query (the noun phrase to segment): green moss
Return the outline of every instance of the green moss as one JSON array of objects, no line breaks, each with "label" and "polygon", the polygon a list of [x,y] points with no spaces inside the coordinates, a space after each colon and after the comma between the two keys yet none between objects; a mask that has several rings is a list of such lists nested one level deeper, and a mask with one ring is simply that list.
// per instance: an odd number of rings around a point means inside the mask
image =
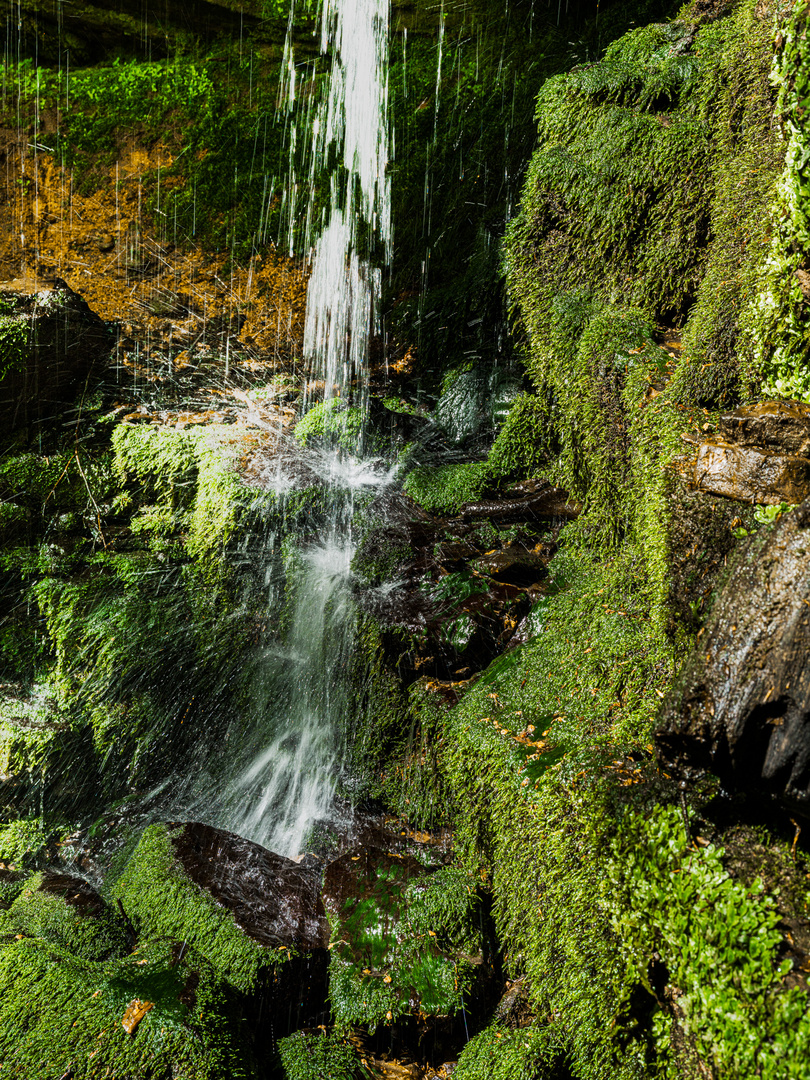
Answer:
[{"label": "green moss", "polygon": [[28,876],[23,872],[17,872],[5,869],[0,869],[0,911],[4,911],[8,909],[22,890]]},{"label": "green moss", "polygon": [[[604,887],[604,899],[614,929],[623,943],[623,958],[636,978],[646,983],[654,952],[666,966],[668,981],[679,989],[676,1016],[663,1018],[657,1032],[665,1056],[678,1045],[672,1039],[672,1026],[680,1027],[680,1038],[691,1044],[698,1059],[729,1080],[757,1075],[768,1078],[801,1077],[810,1044],[810,1000],[806,991],[785,982],[794,962],[783,957],[784,935],[779,928],[780,914],[759,878],[751,882],[734,881],[724,866],[723,850],[712,844],[696,848],[686,839],[679,807],[658,807],[650,814],[628,816],[614,841]],[[683,1075],[674,1067],[671,1075]]]},{"label": "green moss", "polygon": [[763,380],[766,391],[773,396],[810,400],[810,368],[807,361],[810,332],[805,291],[810,284],[806,277],[810,245],[810,217],[807,206],[808,183],[806,98],[810,81],[810,51],[807,41],[808,12],[804,3],[796,2],[789,17],[779,29],[771,79],[778,92],[776,111],[783,134],[784,168],[778,180],[772,213],[763,225],[761,242],[765,249],[764,270],[755,286],[756,294],[746,324],[754,374]]},{"label": "green moss", "polygon": [[[50,513],[80,510],[87,504],[87,490],[77,469],[73,452],[64,452],[46,456],[30,453],[12,454],[5,456],[0,464],[0,498],[13,501],[18,505],[40,513],[45,509]],[[103,478],[98,473],[98,467],[92,468],[88,480],[92,480],[92,489],[100,494],[104,493],[109,485],[110,477],[108,467]]]},{"label": "green moss", "polygon": [[126,929],[117,914],[104,906],[100,911],[89,914],[71,904],[66,886],[61,886],[55,891],[46,883],[43,888],[43,875],[40,871],[28,880],[12,905],[5,919],[6,932],[19,933],[59,945],[75,956],[85,960],[100,961],[123,955],[128,951]]},{"label": "green moss", "polygon": [[112,888],[112,900],[121,901],[141,936],[150,939],[166,937],[187,942],[207,958],[215,971],[238,991],[249,992],[255,988],[261,971],[270,966],[283,962],[289,953],[257,944],[237,925],[232,914],[187,877],[175,859],[171,836],[183,826],[154,825],[146,829],[130,861]]},{"label": "green moss", "polygon": [[488,1080],[496,1076],[501,1080],[550,1080],[557,1075],[564,1076],[564,1071],[561,1067],[559,1048],[554,1046],[554,1040],[549,1038],[549,1032],[534,1027],[511,1030],[496,1022],[472,1038],[462,1050],[454,1076],[461,1080]]},{"label": "green moss", "polygon": [[14,313],[12,305],[0,301],[0,381],[9,373],[19,371],[23,369],[28,352],[29,344],[29,330],[26,319]]},{"label": "green moss", "polygon": [[[69,792],[77,793],[90,776],[87,731],[79,721],[60,715],[54,700],[42,686],[28,695],[0,697],[0,805],[30,808],[42,813],[43,806],[50,810],[51,794],[58,787],[65,796]],[[85,774],[79,779],[83,767]]]},{"label": "green moss", "polygon": [[743,347],[743,324],[765,256],[768,210],[782,154],[770,118],[772,104],[765,78],[771,55],[771,31],[750,0],[725,17],[695,26],[687,9],[675,23],[637,29],[611,45],[603,60],[546,81],[537,99],[539,146],[529,167],[520,212],[508,231],[505,260],[510,293],[528,336],[528,367],[537,392],[537,413],[550,453],[546,473],[584,507],[580,524],[590,543],[609,553],[626,544],[635,549],[652,585],[651,606],[659,623],[684,636],[671,583],[684,467],[680,432],[703,426],[714,410],[737,401],[752,378],[753,360]]},{"label": "green moss", "polygon": [[359,452],[362,433],[362,413],[359,407],[350,405],[340,399],[332,399],[313,405],[297,423],[294,430],[295,440],[305,446],[317,441],[333,444],[342,449]]},{"label": "green moss", "polygon": [[395,672],[391,671],[386,663],[384,641],[395,644],[405,652],[407,645],[407,634],[391,630],[386,633],[372,616],[365,614],[358,618],[355,646],[352,655],[351,677],[353,692],[351,696],[351,758],[348,763],[353,782],[360,786],[364,794],[370,797],[379,797],[385,782],[381,775],[385,763],[400,756],[402,745],[408,741],[409,724],[407,694]]},{"label": "green moss", "polygon": [[46,823],[42,817],[13,819],[0,826],[0,859],[18,867],[24,866],[37,861],[47,844],[54,836],[54,829]]},{"label": "green moss", "polygon": [[[0,939],[0,1057],[9,1076],[58,1080],[68,1072],[79,1080],[98,1080],[102,1078],[160,1080],[172,1074],[194,1080],[246,1080],[255,1075],[253,1063],[239,1045],[240,1026],[211,966],[188,946],[166,942],[154,943],[128,958],[103,964],[79,961],[55,945],[31,939],[16,940]],[[152,1006],[130,1035],[121,1023],[132,1002],[149,1002]]]},{"label": "green moss", "polygon": [[356,1080],[370,1075],[362,1064],[355,1048],[339,1035],[315,1034],[299,1032],[278,1041],[278,1050],[286,1080]]},{"label": "green moss", "polygon": [[[437,732],[433,739],[453,816],[458,856],[469,873],[491,883],[494,918],[510,975],[526,975],[532,1005],[542,1023],[530,1036],[493,1027],[475,1038],[461,1057],[462,1076],[573,1076],[580,1080],[681,1076],[709,1068],[724,1076],[776,1075],[799,1018],[807,1015],[807,992],[789,988],[779,910],[751,869],[740,875],[740,840],[729,861],[717,847],[693,847],[685,841],[680,807],[666,804],[672,789],[654,766],[649,742],[658,709],[677,667],[678,651],[650,617],[648,573],[628,553],[607,563],[573,543],[579,529],[569,527],[569,542],[550,565],[551,590],[535,607],[532,639],[496,660],[453,709],[425,692],[414,696],[414,706]],[[791,879],[789,912],[803,911],[810,897],[799,867]],[[663,963],[666,983],[682,994],[673,1013],[652,969]],[[803,1059],[804,1026],[796,1030],[797,1063]],[[769,870],[769,887],[783,891],[780,876]]]},{"label": "green moss", "polygon": [[486,462],[463,464],[448,464],[435,467],[418,466],[409,472],[405,481],[404,489],[407,494],[431,513],[442,514],[455,514],[464,504],[478,500],[492,482],[489,468]]},{"label": "green moss", "polygon": [[488,456],[487,462],[493,477],[521,479],[538,475],[546,464],[549,454],[549,432],[546,411],[537,397],[524,393],[511,404],[502,428],[498,433]]},{"label": "green moss", "polygon": [[477,917],[477,897],[473,880],[456,868],[445,868],[411,880],[406,868],[392,860],[369,870],[360,896],[346,901],[340,913],[333,920],[329,994],[336,1021],[341,1027],[362,1023],[371,1029],[417,1010],[423,1014],[445,1016],[459,1011],[474,974],[473,958],[482,948]]},{"label": "green moss", "polygon": [[234,532],[240,513],[249,501],[249,494],[237,477],[233,464],[234,451],[227,447],[227,439],[233,434],[225,427],[214,425],[187,431],[121,424],[112,433],[112,443],[115,453],[115,466],[122,482],[138,480],[147,496],[157,496],[159,504],[147,514],[143,510],[136,528],[162,535],[173,528],[182,528],[185,533],[184,544],[190,555],[196,559],[221,552]]}]

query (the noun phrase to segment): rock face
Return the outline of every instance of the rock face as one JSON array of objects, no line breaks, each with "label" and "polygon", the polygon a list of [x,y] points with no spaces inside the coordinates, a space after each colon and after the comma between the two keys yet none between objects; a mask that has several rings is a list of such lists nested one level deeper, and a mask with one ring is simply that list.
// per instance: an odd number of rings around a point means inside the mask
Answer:
[{"label": "rock face", "polygon": [[810,810],[810,567],[810,499],[771,529],[764,529],[747,543],[694,650],[664,706],[656,741],[666,769],[683,780],[709,769],[734,788],[769,792],[806,813]]},{"label": "rock face", "polygon": [[810,457],[810,406],[804,403],[787,401],[766,401],[754,405],[742,407],[721,417],[719,425],[720,436],[725,440],[743,446],[754,446],[776,450],[783,453]]},{"label": "rock face", "polygon": [[11,283],[0,290],[0,422],[11,427],[48,420],[66,405],[100,361],[108,355],[114,343],[110,330],[81,297],[57,278],[53,285],[32,295],[26,293],[26,283]]},{"label": "rock face", "polygon": [[177,860],[189,878],[231,912],[237,925],[261,945],[295,947],[307,949],[325,948],[329,939],[329,928],[319,896],[320,884],[319,874],[237,835],[201,823],[188,823],[171,838]]},{"label": "rock face", "polygon": [[428,675],[444,679],[469,675],[484,667],[507,646],[521,642],[516,632],[544,587],[548,564],[556,550],[556,537],[563,522],[578,516],[579,508],[568,501],[568,493],[541,479],[529,479],[484,502],[467,504],[452,518],[433,517],[405,495],[384,495],[373,509],[379,523],[366,538],[352,566],[371,584],[383,586],[363,593],[360,601],[385,626],[406,630],[411,636],[406,657],[401,649],[396,665],[403,679]]},{"label": "rock face", "polygon": [[799,503],[810,495],[810,406],[799,403],[767,401],[739,409],[722,417],[719,426],[719,436],[705,441],[700,445],[695,468],[695,482],[702,490],[736,499],[774,506],[782,502]]}]

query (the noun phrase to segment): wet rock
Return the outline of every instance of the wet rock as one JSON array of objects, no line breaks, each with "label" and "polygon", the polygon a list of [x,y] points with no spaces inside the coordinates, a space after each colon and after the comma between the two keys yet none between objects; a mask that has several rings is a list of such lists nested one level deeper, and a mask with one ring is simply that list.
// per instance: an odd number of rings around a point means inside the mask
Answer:
[{"label": "wet rock", "polygon": [[42,871],[39,887],[41,893],[59,898],[69,907],[75,909],[78,914],[85,916],[98,915],[106,906],[102,898],[94,887],[82,878],[71,875],[50,870]]},{"label": "wet rock", "polygon": [[789,455],[810,456],[810,404],[790,401],[767,401],[743,407],[720,417],[719,434],[724,441],[744,446],[752,446],[776,450]]},{"label": "wet rock", "polygon": [[212,896],[215,901],[230,911],[237,925],[254,940],[263,945],[314,949],[326,947],[330,932],[319,896],[320,882],[318,869],[303,866],[232,833],[199,823],[188,823],[172,834],[171,841],[178,862],[189,879]]},{"label": "wet rock", "polygon": [[508,522],[539,520],[573,520],[579,515],[580,509],[568,500],[568,494],[565,490],[556,488],[543,481],[533,481],[505,492],[503,497],[496,500],[467,504],[462,507],[460,513],[463,520],[485,519]]},{"label": "wet rock", "polygon": [[443,680],[463,672],[469,675],[484,668],[513,636],[542,588],[548,562],[554,553],[558,529],[565,517],[578,511],[566,501],[566,494],[538,478],[510,488],[501,499],[474,505],[472,513],[453,518],[434,518],[407,497],[386,495],[374,509],[381,523],[366,536],[352,567],[376,588],[363,590],[358,599],[382,625],[410,635],[405,649],[399,639],[392,643],[397,652],[395,660],[402,679],[427,675]]},{"label": "wet rock", "polygon": [[500,551],[494,551],[475,560],[476,569],[500,582],[527,587],[541,580],[545,575],[553,546],[540,544],[530,549],[516,543]]},{"label": "wet rock", "polygon": [[700,445],[695,470],[695,482],[702,490],[743,501],[774,505],[783,502],[798,503],[810,495],[810,406],[796,402],[766,401],[738,409],[721,417],[718,437],[708,439]]},{"label": "wet rock", "polygon": [[776,506],[782,502],[796,504],[810,496],[810,458],[786,454],[768,448],[724,442],[718,438],[700,444],[695,468],[695,483],[704,491],[738,500]]},{"label": "wet rock", "polygon": [[508,984],[506,989],[495,1009],[493,1015],[493,1019],[510,1028],[518,1028],[528,1026],[535,1019],[535,1013],[529,1001],[526,980],[524,976]]},{"label": "wet rock", "polygon": [[10,311],[0,322],[0,422],[11,427],[50,420],[70,402],[74,393],[110,353],[114,340],[109,329],[80,296],[57,277],[52,286],[31,294],[29,282],[8,283],[0,287],[0,299]]},{"label": "wet rock", "polygon": [[173,940],[195,946],[235,990],[278,1011],[281,1028],[291,1030],[321,1015],[325,996],[328,926],[319,898],[320,872],[306,869],[232,833],[197,823],[148,826],[119,879],[111,889],[114,900],[120,902],[143,940]]},{"label": "wet rock", "polygon": [[772,794],[806,813],[810,808],[810,649],[810,501],[783,517],[773,529],[764,528],[745,545],[689,660],[685,664],[662,711],[656,741],[661,759],[668,772],[687,781],[707,770],[719,775],[729,786]]}]

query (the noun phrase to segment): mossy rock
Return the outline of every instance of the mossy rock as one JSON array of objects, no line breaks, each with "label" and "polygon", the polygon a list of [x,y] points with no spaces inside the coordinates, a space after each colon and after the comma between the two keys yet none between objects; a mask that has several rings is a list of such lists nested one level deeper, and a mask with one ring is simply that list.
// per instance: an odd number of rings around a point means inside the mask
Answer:
[{"label": "mossy rock", "polygon": [[106,905],[95,889],[82,879],[52,871],[41,871],[26,880],[4,919],[5,930],[57,944],[78,958],[94,961],[108,960],[125,955],[129,950],[126,927],[121,917]]},{"label": "mossy rock", "polygon": [[246,508],[256,497],[240,480],[234,467],[238,449],[234,446],[233,431],[226,425],[211,425],[183,431],[149,425],[119,424],[112,433],[112,443],[115,454],[115,467],[121,482],[141,484],[141,496],[155,501],[155,508],[141,518],[139,528],[141,532],[182,530],[186,550],[196,559],[221,553],[233,534]]},{"label": "mossy rock", "polygon": [[364,1080],[371,1075],[363,1065],[354,1047],[340,1035],[300,1031],[279,1041],[278,1048],[285,1080]]},{"label": "mossy rock", "polygon": [[188,942],[207,957],[219,976],[240,992],[251,993],[269,977],[282,978],[276,971],[298,953],[314,957],[310,978],[317,997],[317,954],[324,949],[329,936],[314,875],[291,862],[235,835],[207,826],[191,823],[149,825],[117,881],[108,883],[109,896],[121,903],[143,939],[169,937]]},{"label": "mossy rock", "polygon": [[544,1029],[536,1027],[511,1029],[496,1021],[476,1035],[464,1046],[453,1074],[454,1080],[490,1080],[495,1077],[501,1080],[561,1080],[569,1075],[564,1066],[564,1057],[553,1027]]},{"label": "mossy rock", "polygon": [[478,919],[478,897],[474,883],[462,872],[452,867],[429,871],[409,855],[396,855],[369,848],[358,848],[343,855],[326,869],[323,898],[332,924],[332,935],[329,995],[336,1018],[341,1025],[364,1024],[372,1030],[379,1024],[389,1024],[407,1014],[450,1016],[459,1011],[483,960],[483,947]]},{"label": "mossy rock", "polygon": [[193,1080],[247,1080],[257,1075],[250,1051],[244,1048],[239,1015],[212,966],[186,942],[155,942],[122,959],[104,963],[81,961],[52,943],[29,938],[11,939],[0,936],[0,1059],[9,1077],[57,1080],[67,1075],[80,1080],[165,1080],[173,1075]]},{"label": "mossy rock", "polygon": [[353,406],[340,399],[332,399],[315,404],[310,408],[295,426],[294,435],[297,442],[304,446],[321,444],[334,445],[343,450],[360,452],[361,446],[363,422],[362,411],[358,406]]},{"label": "mossy rock", "polygon": [[22,890],[28,877],[24,872],[5,869],[0,869],[0,910],[7,910]]},{"label": "mossy rock", "polygon": [[431,513],[442,515],[456,514],[463,505],[480,499],[492,484],[492,474],[486,462],[452,463],[436,466],[417,466],[408,473],[404,486],[404,492]]},{"label": "mossy rock", "polygon": [[36,695],[0,696],[0,805],[18,810],[28,807],[40,809],[42,801],[58,790],[60,800],[81,801],[87,793],[86,786],[93,769],[91,749],[87,729],[80,723],[61,713],[53,699],[43,692]]},{"label": "mossy rock", "polygon": [[6,290],[0,296],[0,421],[11,428],[51,419],[71,403],[73,396],[92,376],[113,349],[114,338],[110,330],[81,297],[61,281],[31,296]]}]

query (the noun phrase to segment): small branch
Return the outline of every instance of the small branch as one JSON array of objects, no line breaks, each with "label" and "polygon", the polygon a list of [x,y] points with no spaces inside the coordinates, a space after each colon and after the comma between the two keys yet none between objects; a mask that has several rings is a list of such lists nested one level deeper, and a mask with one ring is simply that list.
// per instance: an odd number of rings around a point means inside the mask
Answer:
[{"label": "small branch", "polygon": [[105,549],[108,547],[104,537],[101,525],[101,516],[99,508],[94,498],[79,458],[78,448],[75,449],[74,454],[78,468],[86,487],[90,499],[96,511],[99,534]]}]

